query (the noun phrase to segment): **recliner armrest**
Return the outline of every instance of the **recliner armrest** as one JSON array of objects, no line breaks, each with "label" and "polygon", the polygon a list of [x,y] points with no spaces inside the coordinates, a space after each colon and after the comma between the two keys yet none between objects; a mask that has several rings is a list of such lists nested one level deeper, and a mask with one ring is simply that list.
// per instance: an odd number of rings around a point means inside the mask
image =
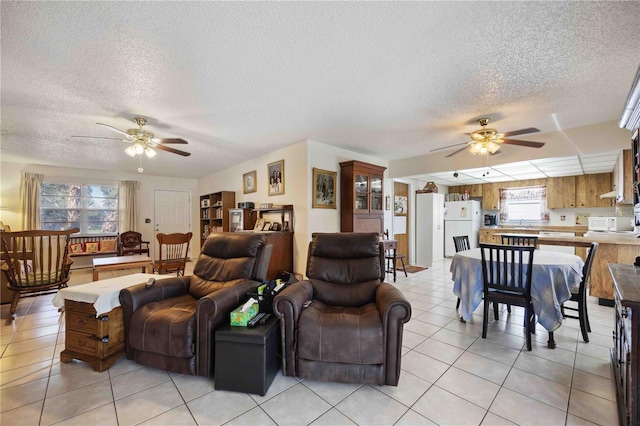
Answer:
[{"label": "recliner armrest", "polygon": [[385,325],[388,321],[391,310],[397,307],[401,310],[404,310],[404,313],[399,315],[399,319],[405,324],[411,318],[411,305],[401,291],[389,283],[383,282],[376,288],[376,304],[382,320]]},{"label": "recliner armrest", "polygon": [[313,298],[313,288],[310,281],[305,280],[296,282],[281,291],[274,299],[274,312],[278,318],[284,318],[289,315],[292,315],[292,319],[296,322],[299,317],[303,304]]},{"label": "recliner armrest", "polygon": [[201,315],[216,316],[232,310],[245,301],[247,293],[256,289],[261,284],[257,281],[251,280],[245,280],[211,293],[199,299],[197,307],[197,316],[200,317]]},{"label": "recliner armrest", "polygon": [[132,315],[137,309],[145,304],[184,294],[188,291],[190,279],[190,276],[186,277],[174,277],[158,280],[151,287],[147,288],[145,283],[126,288],[120,291],[119,298],[122,308],[124,330],[125,350],[128,359],[133,359],[133,351],[130,346],[128,337],[131,320]]},{"label": "recliner armrest", "polygon": [[378,285],[376,292],[376,303],[382,320],[383,330],[386,342],[384,368],[385,379],[384,383],[387,385],[397,386],[400,374],[400,367],[402,351],[403,324],[410,320],[411,314],[411,305],[399,289],[388,283],[383,282]]},{"label": "recliner armrest", "polygon": [[119,298],[123,309],[130,308],[132,314],[141,306],[148,303],[154,302],[181,295],[187,293],[189,286],[190,276],[185,277],[174,277],[158,280],[151,287],[147,288],[145,283],[129,287],[121,290]]},{"label": "recliner armrest", "polygon": [[275,297],[273,309],[275,314],[280,320],[282,356],[282,370],[285,375],[292,376],[296,376],[297,337],[297,325],[304,303],[313,299],[313,287],[310,281],[297,281],[283,290]]}]

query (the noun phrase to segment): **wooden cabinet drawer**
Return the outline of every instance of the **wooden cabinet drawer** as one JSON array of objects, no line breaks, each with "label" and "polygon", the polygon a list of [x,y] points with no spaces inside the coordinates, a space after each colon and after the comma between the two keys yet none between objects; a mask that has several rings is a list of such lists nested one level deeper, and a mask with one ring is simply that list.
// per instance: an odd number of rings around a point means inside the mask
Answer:
[{"label": "wooden cabinet drawer", "polygon": [[71,330],[67,330],[65,340],[65,349],[94,356],[100,356],[102,343],[100,338],[99,338],[94,335],[83,333]]},{"label": "wooden cabinet drawer", "polygon": [[66,318],[66,326],[67,330],[73,330],[89,334],[97,335],[103,332],[100,324],[101,320],[95,317],[95,311],[91,313],[84,311],[70,310],[66,310],[65,314]]}]

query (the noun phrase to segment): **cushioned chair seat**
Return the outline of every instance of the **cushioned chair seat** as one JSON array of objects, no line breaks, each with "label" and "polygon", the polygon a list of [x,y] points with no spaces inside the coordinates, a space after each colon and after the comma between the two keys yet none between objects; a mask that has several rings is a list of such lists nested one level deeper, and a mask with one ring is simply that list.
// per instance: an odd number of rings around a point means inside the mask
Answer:
[{"label": "cushioned chair seat", "polygon": [[173,298],[149,303],[144,305],[133,314],[130,332],[131,345],[135,349],[147,352],[152,352],[179,358],[190,357],[194,355],[194,344],[196,336],[196,323],[195,316],[197,299],[188,294]]},{"label": "cushioned chair seat", "polygon": [[[354,364],[382,364],[384,360],[384,341],[382,324],[376,303],[370,303],[360,307],[346,307],[328,306],[315,299],[301,314],[298,327],[299,344],[298,349],[300,358],[316,361],[336,362]],[[340,350],[346,347],[352,348],[348,351]]]}]

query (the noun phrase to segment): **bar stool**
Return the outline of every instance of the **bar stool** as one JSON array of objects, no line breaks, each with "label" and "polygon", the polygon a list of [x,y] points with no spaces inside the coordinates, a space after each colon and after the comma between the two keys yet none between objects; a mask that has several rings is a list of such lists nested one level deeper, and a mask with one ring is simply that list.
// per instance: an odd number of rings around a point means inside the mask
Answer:
[{"label": "bar stool", "polygon": [[[386,273],[393,273],[393,281],[396,282],[397,272],[398,269],[402,270],[407,278],[408,277],[404,260],[406,256],[403,254],[397,254],[397,240],[388,240],[388,231],[384,232],[386,238],[383,242],[385,251],[386,267]],[[398,260],[402,263],[402,268],[397,268],[397,262]]]}]

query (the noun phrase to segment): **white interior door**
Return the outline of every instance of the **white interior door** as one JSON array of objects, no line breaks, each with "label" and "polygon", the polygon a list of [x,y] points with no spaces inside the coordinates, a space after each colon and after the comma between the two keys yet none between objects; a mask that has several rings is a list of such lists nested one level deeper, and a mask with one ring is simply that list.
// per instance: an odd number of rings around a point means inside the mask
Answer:
[{"label": "white interior door", "polygon": [[[155,190],[154,197],[154,217],[155,223],[154,232],[154,257],[158,259],[158,244],[156,236],[159,233],[186,233],[191,231],[191,195],[189,191]],[[191,245],[188,252],[191,257]],[[191,244],[194,243],[192,238]]]}]

